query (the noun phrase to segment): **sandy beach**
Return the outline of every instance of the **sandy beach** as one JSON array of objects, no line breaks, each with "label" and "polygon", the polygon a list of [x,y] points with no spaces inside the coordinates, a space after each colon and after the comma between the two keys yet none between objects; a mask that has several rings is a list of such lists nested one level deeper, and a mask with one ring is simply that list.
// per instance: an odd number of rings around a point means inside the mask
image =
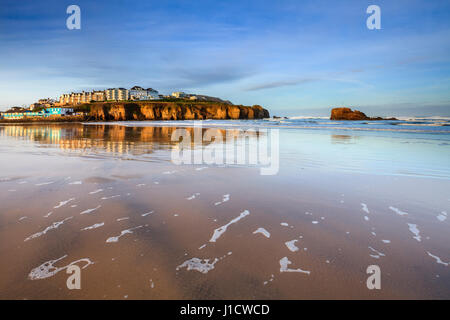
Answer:
[{"label": "sandy beach", "polygon": [[[280,129],[279,171],[273,175],[261,175],[259,166],[243,165],[173,164],[170,154],[176,144],[170,139],[176,127],[138,123],[125,125],[79,124],[12,125],[0,126],[0,299],[432,299],[450,299],[449,244],[450,174],[448,141],[429,136],[401,134],[391,135],[339,130]],[[82,269],[82,290],[68,290],[66,269],[72,263]],[[378,264],[382,273],[382,290],[368,290],[366,268]],[[237,128],[216,125],[224,135]]]}]

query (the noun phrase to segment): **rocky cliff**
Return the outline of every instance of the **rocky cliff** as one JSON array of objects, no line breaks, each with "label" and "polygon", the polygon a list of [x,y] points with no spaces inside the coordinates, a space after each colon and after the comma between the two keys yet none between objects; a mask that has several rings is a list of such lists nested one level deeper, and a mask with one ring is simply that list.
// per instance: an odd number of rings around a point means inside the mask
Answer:
[{"label": "rocky cliff", "polygon": [[331,113],[330,120],[398,120],[395,118],[387,118],[389,119],[378,117],[369,117],[365,114],[362,112],[357,110],[353,110],[349,108],[332,108]]},{"label": "rocky cliff", "polygon": [[212,102],[202,103],[153,102],[144,102],[118,103],[92,103],[88,105],[90,118],[96,120],[112,120],[116,121],[127,120],[192,120],[215,119],[260,119],[269,117],[269,112],[265,109],[257,105],[250,107],[238,105],[231,105],[224,103],[216,103]]}]

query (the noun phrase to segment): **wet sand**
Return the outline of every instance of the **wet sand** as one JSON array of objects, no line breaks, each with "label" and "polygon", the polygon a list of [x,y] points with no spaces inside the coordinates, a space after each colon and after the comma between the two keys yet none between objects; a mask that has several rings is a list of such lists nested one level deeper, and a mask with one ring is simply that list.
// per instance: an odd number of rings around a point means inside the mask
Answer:
[{"label": "wet sand", "polygon": [[[176,165],[170,162],[170,135],[174,128],[128,128],[113,126],[69,125],[0,127],[1,174],[0,179],[0,299],[413,299],[450,299],[449,244],[449,179],[342,169],[311,162],[309,158],[282,152],[279,174],[262,177],[258,168],[243,166]],[[65,266],[81,259],[77,264],[82,268],[82,290],[67,290]],[[368,290],[366,267],[379,264],[382,274],[382,290]],[[337,146],[348,141],[364,142],[366,138],[342,137],[325,134],[324,148],[330,145]],[[45,262],[60,259],[54,263],[56,274],[36,270]],[[290,141],[315,138],[317,134],[298,132]],[[339,154],[329,156],[339,161]],[[323,141],[323,133],[316,141]]]}]

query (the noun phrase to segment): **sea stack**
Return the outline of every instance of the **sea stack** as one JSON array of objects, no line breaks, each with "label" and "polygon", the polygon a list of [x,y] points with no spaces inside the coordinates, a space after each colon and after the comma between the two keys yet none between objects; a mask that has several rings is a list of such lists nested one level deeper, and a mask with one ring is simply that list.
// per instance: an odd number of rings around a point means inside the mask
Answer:
[{"label": "sea stack", "polygon": [[353,110],[349,108],[332,108],[331,113],[330,120],[355,120],[353,121],[362,120],[398,120],[395,118],[391,118],[373,117],[369,117],[364,113],[360,111],[356,110]]}]

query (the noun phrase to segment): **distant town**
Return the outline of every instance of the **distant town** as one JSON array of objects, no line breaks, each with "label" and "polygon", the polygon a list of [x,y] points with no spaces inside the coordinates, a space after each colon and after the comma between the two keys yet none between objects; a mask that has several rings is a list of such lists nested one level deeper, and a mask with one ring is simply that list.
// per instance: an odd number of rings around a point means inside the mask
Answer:
[{"label": "distant town", "polygon": [[87,103],[104,102],[135,101],[174,99],[188,100],[193,101],[212,101],[226,103],[232,105],[231,101],[225,101],[219,98],[204,95],[190,94],[183,92],[173,92],[169,95],[163,95],[153,88],[149,88],[145,89],[139,86],[135,86],[130,89],[120,88],[111,88],[104,90],[98,90],[67,93],[60,96],[59,100],[48,98],[40,99],[28,107],[13,107],[5,112],[0,112],[0,119],[10,120],[17,119],[41,117],[61,117],[69,115],[74,116],[83,116],[84,112],[76,112],[75,106]]}]

